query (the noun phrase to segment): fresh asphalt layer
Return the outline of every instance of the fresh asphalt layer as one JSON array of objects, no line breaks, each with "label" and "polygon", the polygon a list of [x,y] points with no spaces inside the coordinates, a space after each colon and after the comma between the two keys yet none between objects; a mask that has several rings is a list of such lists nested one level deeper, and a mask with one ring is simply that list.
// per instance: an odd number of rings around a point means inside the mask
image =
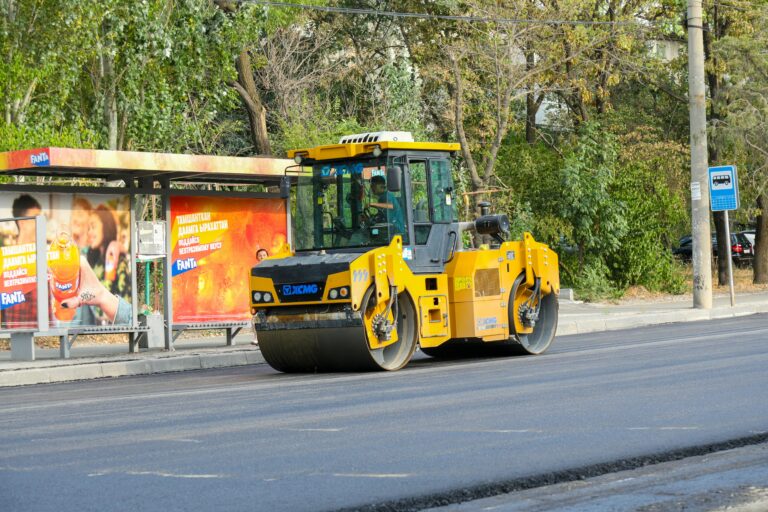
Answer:
[{"label": "fresh asphalt layer", "polygon": [[[12,361],[10,351],[0,352],[0,387],[15,386],[114,377],[260,364],[265,363],[258,347],[251,344],[253,332],[245,331],[236,336],[234,346],[226,346],[223,337],[178,341],[173,351],[146,350],[133,354],[127,352],[127,343],[102,345],[75,344],[71,351],[72,357],[66,360],[58,359],[59,349],[36,349],[36,361]],[[672,300],[648,301],[620,304],[585,303],[574,301],[561,301],[557,336],[617,330],[670,323],[722,319],[768,312],[768,292],[737,295],[735,306],[731,306],[728,295],[715,297],[713,308],[708,310],[694,309],[690,298],[683,297]]]},{"label": "fresh asphalt layer", "polygon": [[[682,323],[610,332],[564,336],[542,357],[486,358],[446,362],[418,355],[404,371],[349,374],[285,375],[264,365],[3,389],[1,405],[0,501],[13,511],[59,512],[114,509],[182,511],[216,509],[306,512],[338,510],[403,511],[455,504],[527,486],[555,483],[584,484],[584,478],[648,464],[645,469],[683,457],[764,440],[768,418],[768,351],[768,314],[733,319]],[[603,510],[682,510],[649,506],[644,492]],[[679,498],[682,483],[669,480],[661,498]],[[764,457],[753,458],[751,464],[740,457],[719,468],[759,466]],[[716,468],[698,481],[700,490],[724,472]],[[621,482],[615,480],[603,488],[604,495]],[[564,506],[562,512],[594,509]],[[749,480],[729,478],[738,486]],[[548,511],[547,506],[522,510]]]},{"label": "fresh asphalt layer", "polygon": [[640,511],[649,512],[763,512],[768,510],[768,489],[764,486],[768,479],[768,444],[749,444],[736,448],[734,443],[721,443],[718,450],[682,458],[640,466],[636,468],[604,473],[588,478],[574,470],[558,483],[552,483],[551,479],[541,486],[524,488],[520,484],[515,491],[423,510],[426,512],[474,512],[480,510],[492,510],[496,512],[571,512],[588,510],[592,512]]}]

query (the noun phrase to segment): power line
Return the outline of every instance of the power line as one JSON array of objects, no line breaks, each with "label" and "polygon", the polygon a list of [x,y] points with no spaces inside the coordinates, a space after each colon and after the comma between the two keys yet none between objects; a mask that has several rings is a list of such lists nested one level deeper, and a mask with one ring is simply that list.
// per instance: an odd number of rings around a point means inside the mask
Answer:
[{"label": "power line", "polygon": [[629,21],[602,21],[580,20],[550,19],[498,18],[475,16],[445,15],[391,11],[385,11],[373,9],[338,7],[303,4],[265,0],[241,0],[242,2],[275,7],[285,7],[326,12],[359,15],[368,15],[398,18],[407,18],[429,20],[441,20],[471,22],[505,24],[509,25],[517,24],[566,25],[577,25],[638,26],[638,23]]}]

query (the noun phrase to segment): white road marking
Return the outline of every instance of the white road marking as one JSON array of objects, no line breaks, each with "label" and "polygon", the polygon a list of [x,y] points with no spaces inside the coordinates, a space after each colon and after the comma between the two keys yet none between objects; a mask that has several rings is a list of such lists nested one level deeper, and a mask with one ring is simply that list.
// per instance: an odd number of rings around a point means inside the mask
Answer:
[{"label": "white road marking", "polygon": [[410,474],[403,473],[401,474],[389,474],[381,473],[383,474],[367,473],[334,473],[333,476],[337,477],[360,478],[407,478],[413,476]]},{"label": "white road marking", "polygon": [[87,475],[90,477],[104,476],[112,474],[122,474],[136,476],[157,476],[167,478],[198,479],[216,479],[225,478],[225,475],[209,474],[178,474],[156,471],[120,471],[107,470],[89,474]]},{"label": "white road marking", "polygon": [[539,433],[543,432],[542,430],[524,429],[493,429],[489,430],[481,430],[478,432],[487,433]]},{"label": "white road marking", "polygon": [[697,430],[701,427],[693,426],[663,426],[661,427],[631,427],[627,430]]},{"label": "white road marking", "polygon": [[340,432],[344,430],[340,428],[288,428],[284,430],[302,432]]}]

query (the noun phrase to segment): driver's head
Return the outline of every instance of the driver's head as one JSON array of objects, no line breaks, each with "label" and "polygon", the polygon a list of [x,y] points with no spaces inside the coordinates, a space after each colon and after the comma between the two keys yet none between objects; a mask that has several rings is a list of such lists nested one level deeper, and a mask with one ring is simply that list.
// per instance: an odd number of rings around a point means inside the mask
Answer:
[{"label": "driver's head", "polygon": [[371,179],[371,189],[375,194],[380,195],[386,191],[386,182],[384,176],[373,176]]}]

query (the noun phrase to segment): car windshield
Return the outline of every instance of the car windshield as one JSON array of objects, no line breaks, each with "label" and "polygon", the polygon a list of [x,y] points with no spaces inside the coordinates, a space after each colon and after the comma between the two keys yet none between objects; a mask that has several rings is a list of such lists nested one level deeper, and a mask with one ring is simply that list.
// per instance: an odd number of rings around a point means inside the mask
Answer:
[{"label": "car windshield", "polygon": [[403,192],[389,192],[386,184],[387,168],[384,159],[346,160],[303,167],[299,170],[295,200],[293,206],[294,243],[296,250],[339,249],[387,245],[397,233],[403,236],[404,243],[408,243],[406,224],[406,211]]}]

